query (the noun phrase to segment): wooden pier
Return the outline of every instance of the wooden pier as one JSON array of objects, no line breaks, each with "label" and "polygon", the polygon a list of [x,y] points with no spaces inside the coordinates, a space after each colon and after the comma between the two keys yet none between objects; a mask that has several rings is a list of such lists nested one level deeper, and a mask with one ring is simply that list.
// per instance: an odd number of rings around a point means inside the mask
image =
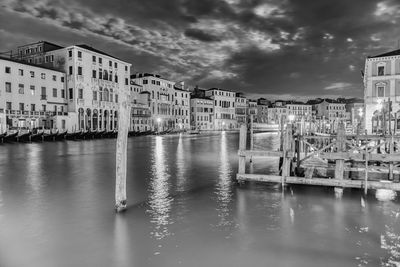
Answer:
[{"label": "wooden pier", "polygon": [[[241,125],[238,156],[239,158],[237,178],[238,182],[249,181],[268,182],[286,184],[297,184],[335,187],[335,193],[341,195],[344,188],[363,188],[366,194],[368,189],[386,189],[400,191],[399,177],[400,173],[400,136],[396,135],[346,135],[344,126],[340,125],[335,135],[324,134],[320,135],[303,134],[294,130],[293,125],[289,124],[281,132],[280,149],[276,151],[258,150],[253,150],[253,140],[250,140],[250,149],[247,149],[247,125]],[[258,157],[268,158],[272,157],[279,158],[279,174],[262,174],[246,173],[246,162]],[[326,174],[318,176],[321,172]],[[253,139],[253,133],[249,137]]]}]

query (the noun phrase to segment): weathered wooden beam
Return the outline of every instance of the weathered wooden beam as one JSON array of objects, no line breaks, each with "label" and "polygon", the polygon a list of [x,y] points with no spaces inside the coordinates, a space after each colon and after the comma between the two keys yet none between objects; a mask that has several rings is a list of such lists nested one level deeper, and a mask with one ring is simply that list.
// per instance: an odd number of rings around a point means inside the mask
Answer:
[{"label": "weathered wooden beam", "polygon": [[[238,154],[242,152],[246,152],[245,149],[246,151],[247,133],[247,128],[245,124],[243,124],[240,129],[239,144],[239,150]],[[238,170],[239,173],[244,174],[245,172],[246,156],[244,155],[239,155]]]},{"label": "weathered wooden beam", "polygon": [[128,89],[123,89],[120,93],[120,102],[118,112],[118,133],[116,145],[116,178],[115,199],[116,203],[115,206],[117,212],[125,211],[127,203],[126,186],[127,162],[127,147],[129,126],[131,110],[130,100],[128,96]]},{"label": "weathered wooden beam", "polygon": [[[312,179],[301,177],[289,176],[285,176],[285,183],[290,184],[314,185],[319,186],[327,186],[349,188],[364,188],[365,184],[363,180],[334,179],[320,178],[312,178]],[[282,177],[277,175],[250,174],[241,174],[237,173],[237,180],[240,181],[266,182],[277,183],[281,183]],[[368,189],[385,189],[397,191],[400,191],[400,183],[393,183],[374,181],[368,181]]]},{"label": "weathered wooden beam", "polygon": [[[283,151],[271,151],[253,150],[239,150],[238,153],[239,156],[252,157],[283,157],[284,154]],[[294,152],[291,151],[287,151],[286,156],[287,157],[294,157]]]}]

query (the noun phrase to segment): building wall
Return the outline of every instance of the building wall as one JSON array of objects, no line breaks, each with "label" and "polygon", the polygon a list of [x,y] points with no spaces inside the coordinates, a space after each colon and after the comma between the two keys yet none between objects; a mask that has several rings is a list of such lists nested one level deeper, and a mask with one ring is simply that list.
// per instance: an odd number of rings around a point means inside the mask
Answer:
[{"label": "building wall", "polygon": [[269,106],[265,105],[258,104],[257,109],[257,122],[260,123],[268,123],[268,107]]},{"label": "building wall", "polygon": [[245,98],[246,97],[236,96],[235,103],[235,114],[237,122],[237,126],[235,127],[239,128],[240,126],[240,125],[248,123],[247,122],[247,99]]},{"label": "building wall", "polygon": [[150,96],[148,92],[143,92],[142,86],[135,84],[131,80],[130,90],[131,106],[132,106],[131,110],[131,114],[130,131],[136,131],[140,132],[147,131],[155,129],[154,128],[152,117],[150,109]]},{"label": "building wall", "polygon": [[298,104],[288,104],[286,105],[287,111],[287,115],[292,115],[296,116],[294,117],[296,121],[307,120],[312,117],[312,105]]},{"label": "building wall", "polygon": [[214,104],[213,100],[208,99],[204,98],[192,98],[191,101],[191,123],[193,127],[193,128],[201,130],[213,130],[214,128],[214,121],[213,117],[214,111]]},{"label": "building wall", "polygon": [[186,90],[175,88],[174,91],[175,96],[174,99],[175,103],[174,104],[174,110],[175,124],[176,128],[180,129],[181,130],[189,130],[190,128],[190,92]]},{"label": "building wall", "polygon": [[70,122],[67,116],[67,103],[65,97],[66,90],[65,79],[65,74],[61,72],[5,59],[0,59],[0,114],[6,114],[2,116],[0,130],[4,130],[10,127],[21,127],[34,128],[38,127],[49,128],[64,128],[60,126],[70,127]]},{"label": "building wall", "polygon": [[[392,116],[400,111],[400,56],[388,56],[390,57],[367,58],[365,63],[364,78],[364,90],[365,112],[365,128],[368,134],[379,131],[383,131],[382,114],[383,109],[381,107],[386,108],[385,115],[388,119],[388,111],[387,104],[390,100],[392,103]],[[388,130],[389,122],[385,123],[386,132]],[[379,67],[383,67],[383,72],[379,73]],[[382,105],[378,105],[378,100],[382,101]],[[393,119],[391,126],[393,128],[394,121]]]},{"label": "building wall", "polygon": [[117,126],[119,102],[119,97],[123,90],[129,96],[129,80],[131,64],[107,55],[78,46],[72,46],[48,52],[44,56],[54,55],[54,59],[53,63],[54,67],[61,69],[66,72],[67,78],[67,87],[68,111],[77,113],[77,120],[74,126],[77,130],[84,129],[89,130],[114,130]]},{"label": "building wall", "polygon": [[230,91],[214,88],[213,88],[206,91],[206,96],[211,98],[214,102],[214,130],[220,130],[233,129],[237,127],[235,104],[236,96],[235,98],[236,93]]}]

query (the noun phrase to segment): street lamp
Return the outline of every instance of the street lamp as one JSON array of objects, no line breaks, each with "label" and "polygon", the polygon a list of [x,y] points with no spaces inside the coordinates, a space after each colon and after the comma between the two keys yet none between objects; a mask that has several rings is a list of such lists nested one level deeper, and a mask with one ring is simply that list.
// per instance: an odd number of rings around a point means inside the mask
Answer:
[{"label": "street lamp", "polygon": [[289,122],[291,122],[292,123],[295,119],[295,115],[293,114],[289,114],[291,115],[288,115]]}]

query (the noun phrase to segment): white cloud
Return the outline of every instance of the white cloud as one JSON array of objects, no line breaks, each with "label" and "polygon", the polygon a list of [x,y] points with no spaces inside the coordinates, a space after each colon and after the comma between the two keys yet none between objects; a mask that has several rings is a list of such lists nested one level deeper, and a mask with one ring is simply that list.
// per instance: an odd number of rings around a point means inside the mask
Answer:
[{"label": "white cloud", "polygon": [[353,85],[351,83],[341,82],[335,82],[337,83],[333,83],[325,87],[324,90],[343,90],[350,87],[351,86]]},{"label": "white cloud", "polygon": [[350,71],[354,71],[355,70],[355,66],[353,65],[349,65],[349,67]]},{"label": "white cloud", "polygon": [[256,15],[264,18],[275,17],[285,17],[283,10],[279,7],[275,5],[268,3],[264,3],[254,8],[253,10]]},{"label": "white cloud", "polygon": [[331,40],[335,38],[334,37],[332,34],[328,33],[324,33],[323,38],[323,39],[327,40]]},{"label": "white cloud", "polygon": [[351,38],[347,38],[346,41],[349,42],[353,42],[353,39]]}]

